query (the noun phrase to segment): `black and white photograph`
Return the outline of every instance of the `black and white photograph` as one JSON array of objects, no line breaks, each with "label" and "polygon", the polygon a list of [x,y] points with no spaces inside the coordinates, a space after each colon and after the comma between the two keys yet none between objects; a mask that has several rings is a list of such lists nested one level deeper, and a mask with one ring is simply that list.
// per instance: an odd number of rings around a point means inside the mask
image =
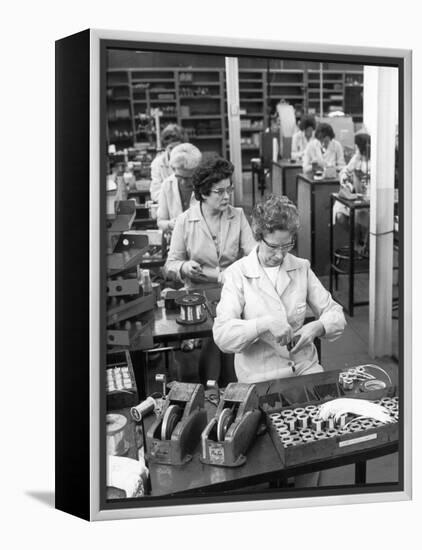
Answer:
[{"label": "black and white photograph", "polygon": [[404,490],[403,429],[404,392],[403,289],[404,135],[403,61],[390,52],[298,51],[293,48],[264,48],[161,42],[104,38],[99,45],[99,145],[101,260],[100,268],[99,479],[100,508],[108,511],[189,504],[283,501],[308,497],[398,493]]}]

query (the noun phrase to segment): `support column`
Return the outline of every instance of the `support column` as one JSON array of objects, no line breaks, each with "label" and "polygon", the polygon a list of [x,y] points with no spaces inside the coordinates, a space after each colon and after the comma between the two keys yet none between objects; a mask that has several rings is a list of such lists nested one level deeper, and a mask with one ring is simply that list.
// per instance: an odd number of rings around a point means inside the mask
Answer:
[{"label": "support column", "polygon": [[229,136],[229,143],[230,159],[235,168],[233,176],[234,190],[234,205],[239,205],[243,204],[242,160],[241,154],[240,133],[240,108],[238,72],[238,58],[226,57],[226,80]]},{"label": "support column", "polygon": [[372,358],[392,354],[392,296],[393,274],[394,186],[395,139],[398,110],[398,76],[396,68],[364,66],[364,123],[371,136],[371,180],[370,203],[370,241],[369,324],[369,353]]}]

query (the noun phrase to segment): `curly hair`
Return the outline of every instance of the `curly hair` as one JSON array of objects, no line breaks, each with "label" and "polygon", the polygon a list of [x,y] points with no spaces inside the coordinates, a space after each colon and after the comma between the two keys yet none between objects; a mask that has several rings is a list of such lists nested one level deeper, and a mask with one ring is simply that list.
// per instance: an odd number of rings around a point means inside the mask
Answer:
[{"label": "curly hair", "polygon": [[316,127],[316,121],[314,116],[310,115],[304,115],[301,119],[299,124],[299,128],[301,131],[305,131],[308,127],[311,127],[314,131]]},{"label": "curly hair", "polygon": [[366,157],[366,158],[370,159],[370,153],[371,139],[369,134],[365,133],[361,132],[363,133],[357,133],[355,136],[354,141],[361,155]]},{"label": "curly hair", "polygon": [[299,228],[299,216],[296,206],[286,196],[274,195],[270,195],[266,200],[257,204],[252,213],[252,231],[256,241],[261,241],[264,236],[277,230],[284,231],[288,231],[295,236]]},{"label": "curly hair", "polygon": [[195,197],[198,201],[202,201],[202,195],[208,196],[209,195],[214,184],[231,177],[235,168],[232,163],[219,156],[211,156],[213,157],[204,158],[196,169],[193,175],[193,179],[194,193]]},{"label": "curly hair", "polygon": [[186,132],[182,127],[176,124],[168,124],[163,130],[161,134],[161,140],[163,147],[167,147],[170,143],[184,143],[188,141]]},{"label": "curly hair", "polygon": [[179,170],[186,171],[190,171],[196,169],[200,163],[202,155],[199,149],[193,145],[189,143],[183,143],[175,146],[172,150],[170,154],[170,165],[175,172]]},{"label": "curly hair", "polygon": [[325,137],[330,137],[328,138],[333,139],[335,138],[335,134],[331,125],[326,123],[320,123],[317,128],[315,134],[316,138],[320,140],[324,138]]}]

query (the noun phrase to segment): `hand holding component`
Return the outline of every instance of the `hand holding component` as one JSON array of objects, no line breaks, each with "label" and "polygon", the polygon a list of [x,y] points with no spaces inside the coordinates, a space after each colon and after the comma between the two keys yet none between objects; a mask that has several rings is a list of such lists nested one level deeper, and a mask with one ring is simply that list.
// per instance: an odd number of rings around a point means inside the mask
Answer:
[{"label": "hand holding component", "polygon": [[283,346],[288,344],[291,340],[293,336],[293,331],[291,327],[287,322],[287,321],[279,317],[269,315],[258,319],[257,324],[258,333],[262,334],[269,331],[274,338],[276,342]]},{"label": "hand holding component", "polygon": [[200,264],[194,260],[190,260],[185,262],[182,266],[182,274],[187,277],[191,279],[197,278],[203,276],[202,273],[202,269]]},{"label": "hand holding component", "polygon": [[322,322],[317,320],[306,324],[301,327],[294,335],[294,345],[290,351],[292,355],[296,353],[305,347],[313,343],[315,338],[323,336],[325,331]]}]

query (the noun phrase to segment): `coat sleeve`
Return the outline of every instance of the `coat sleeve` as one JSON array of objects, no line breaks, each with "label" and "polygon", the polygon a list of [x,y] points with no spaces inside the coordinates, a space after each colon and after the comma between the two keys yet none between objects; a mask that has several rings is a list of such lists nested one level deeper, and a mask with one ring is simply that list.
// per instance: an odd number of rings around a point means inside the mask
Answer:
[{"label": "coat sleeve", "polygon": [[324,287],[311,269],[308,261],[307,264],[308,271],[307,282],[307,302],[316,316],[323,324],[325,331],[324,337],[331,341],[337,339],[343,332],[346,325],[346,321],[343,313],[343,309],[338,303],[334,301],[330,293]]},{"label": "coat sleeve", "polygon": [[156,156],[153,160],[151,164],[151,179],[150,190],[151,200],[157,202],[159,199],[160,192],[162,184],[161,163],[161,156]]},{"label": "coat sleeve", "polygon": [[346,163],[345,162],[343,149],[342,145],[338,142],[336,144],[336,167],[338,168],[342,168],[344,167]]},{"label": "coat sleeve", "polygon": [[256,245],[256,242],[253,236],[251,228],[245,215],[243,209],[241,209],[240,232],[240,247],[243,254],[241,255],[248,255]]},{"label": "coat sleeve", "polygon": [[216,311],[216,316],[213,327],[213,333],[214,341],[221,350],[226,353],[240,353],[258,338],[256,319],[245,320],[241,318],[244,306],[243,277],[237,265],[235,264],[225,271],[225,281],[222,289],[221,298]]},{"label": "coat sleeve", "polygon": [[168,202],[167,187],[165,181],[159,194],[157,216],[157,224],[158,228],[164,231],[168,230],[169,228],[170,215]]},{"label": "coat sleeve", "polygon": [[165,275],[170,278],[181,280],[180,270],[183,263],[188,260],[186,245],[184,238],[184,216],[180,216],[176,219],[176,223],[172,234],[168,256],[164,268]]},{"label": "coat sleeve", "polygon": [[303,154],[303,171],[304,173],[308,172],[313,169],[312,168],[312,162],[315,161],[315,160],[313,152],[314,147],[313,140],[311,140],[306,147]]}]

